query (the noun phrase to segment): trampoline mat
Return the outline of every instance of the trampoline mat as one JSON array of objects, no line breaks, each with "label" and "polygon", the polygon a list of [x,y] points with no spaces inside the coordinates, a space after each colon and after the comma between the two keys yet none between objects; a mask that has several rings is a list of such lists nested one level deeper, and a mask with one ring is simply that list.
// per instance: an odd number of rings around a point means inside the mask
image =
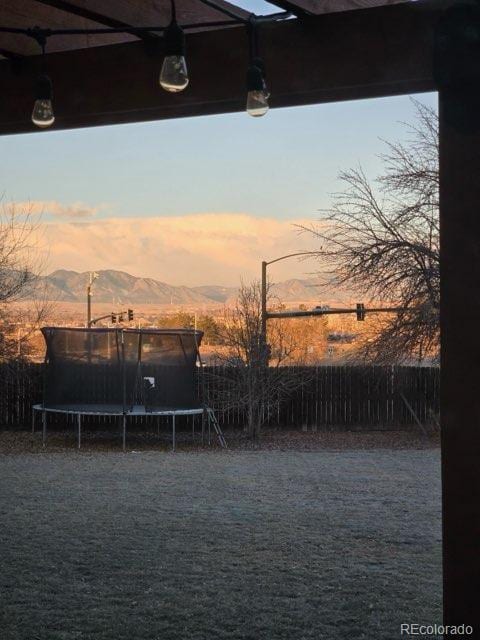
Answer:
[{"label": "trampoline mat", "polygon": [[[50,405],[37,405],[33,408],[37,410],[41,410],[64,413],[107,415],[123,415],[123,406],[120,404],[58,404]],[[201,407],[194,407],[184,408],[159,406],[155,407],[140,405],[135,405],[126,409],[126,415],[189,415],[202,413],[204,409]]]}]

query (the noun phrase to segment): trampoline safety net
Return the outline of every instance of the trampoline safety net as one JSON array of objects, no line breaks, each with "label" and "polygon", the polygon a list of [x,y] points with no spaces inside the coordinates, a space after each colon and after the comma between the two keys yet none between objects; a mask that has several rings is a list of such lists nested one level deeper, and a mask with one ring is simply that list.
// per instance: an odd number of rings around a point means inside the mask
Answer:
[{"label": "trampoline safety net", "polygon": [[143,406],[145,411],[157,411],[196,408],[202,406],[199,394],[197,356],[203,332],[185,329],[122,329],[43,327],[42,331],[46,344],[46,368],[44,384],[44,406],[50,408],[99,411],[103,413],[133,410],[134,406]]}]

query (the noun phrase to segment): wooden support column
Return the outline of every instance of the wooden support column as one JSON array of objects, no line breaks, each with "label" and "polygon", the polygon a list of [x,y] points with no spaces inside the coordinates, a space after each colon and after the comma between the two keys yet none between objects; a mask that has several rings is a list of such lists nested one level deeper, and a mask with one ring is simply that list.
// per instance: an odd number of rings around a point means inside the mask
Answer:
[{"label": "wooden support column", "polygon": [[446,13],[437,33],[436,48],[436,74],[439,85],[440,145],[441,299],[441,417],[442,439],[443,529],[444,616],[445,625],[470,624],[475,629],[471,637],[480,638],[480,335],[478,328],[480,316],[480,7],[463,4]]},{"label": "wooden support column", "polygon": [[443,505],[444,584],[445,623],[450,624],[474,624],[480,638],[480,391],[480,333],[477,326],[480,315],[480,130],[477,125],[480,117],[480,103],[478,97],[467,92],[462,96],[445,92],[440,95],[441,257],[442,262],[441,309],[442,349],[441,368],[441,406]]},{"label": "wooden support column", "polygon": [[478,324],[480,320],[480,127],[480,102],[477,96],[466,92],[463,97],[446,93],[440,94],[441,267],[441,330],[442,334],[441,379],[442,474],[443,488],[443,544],[445,624],[475,624],[476,638],[480,637],[480,332]]}]

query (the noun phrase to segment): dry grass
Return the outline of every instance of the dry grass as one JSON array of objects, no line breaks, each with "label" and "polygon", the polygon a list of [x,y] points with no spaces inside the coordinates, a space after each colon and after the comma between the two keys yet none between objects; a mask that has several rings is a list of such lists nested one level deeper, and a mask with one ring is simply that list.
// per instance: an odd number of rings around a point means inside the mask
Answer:
[{"label": "dry grass", "polygon": [[226,640],[388,639],[398,637],[400,621],[440,622],[441,583],[439,454],[438,449],[408,450],[227,451],[108,453],[85,451],[51,452],[0,455],[0,546],[2,553],[0,580],[0,624],[2,640]]},{"label": "dry grass", "polygon": [[[439,447],[439,434],[432,434],[427,438],[413,427],[411,430],[387,431],[295,431],[279,429],[264,430],[260,442],[253,443],[243,432],[238,430],[225,432],[229,449],[237,451],[267,450],[290,451],[348,450],[393,449],[430,449]],[[49,430],[47,434],[47,447],[43,447],[41,434],[39,430],[34,434],[28,431],[0,431],[0,454],[43,453],[57,453],[77,450],[76,427],[72,426],[67,430]],[[169,427],[163,428],[159,435],[156,430],[148,430],[145,427],[127,431],[127,446],[129,451],[171,451],[171,433]],[[117,452],[122,450],[122,440],[119,428],[110,427],[108,431],[86,426],[82,428],[82,452]],[[211,450],[209,447],[201,445],[199,432],[193,442],[189,429],[177,434],[177,450],[186,452]],[[212,432],[212,447],[217,448],[218,444]]]}]

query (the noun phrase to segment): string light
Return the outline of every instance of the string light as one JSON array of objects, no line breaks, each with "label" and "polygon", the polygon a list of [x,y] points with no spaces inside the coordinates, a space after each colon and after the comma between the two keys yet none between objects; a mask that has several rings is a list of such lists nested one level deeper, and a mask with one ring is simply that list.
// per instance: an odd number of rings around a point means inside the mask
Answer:
[{"label": "string light", "polygon": [[52,83],[49,77],[45,72],[45,57],[46,35],[37,28],[31,31],[36,35],[32,36],[36,39],[42,50],[42,72],[37,79],[35,93],[35,100],[32,115],[32,121],[38,128],[48,128],[54,123],[55,119],[52,102],[53,94],[53,88]]},{"label": "string light", "polygon": [[265,73],[262,59],[257,58],[252,61],[247,72],[247,100],[246,109],[248,114],[254,117],[264,116],[269,109],[268,99],[270,95],[267,88],[265,80]]},{"label": "string light", "polygon": [[176,20],[176,14],[175,1],[171,0],[171,22],[164,32],[165,48],[165,57],[163,62],[159,80],[160,84],[165,91],[176,93],[184,90],[189,85],[189,80],[185,56],[185,36],[183,30],[178,24]]},{"label": "string light", "polygon": [[36,97],[32,114],[32,121],[38,128],[48,128],[54,123],[55,119],[52,102],[53,93],[51,79],[45,74],[41,74],[37,80],[36,91]]},{"label": "string light", "polygon": [[254,117],[259,117],[265,115],[269,109],[268,99],[270,95],[265,80],[265,67],[263,61],[258,55],[258,41],[255,17],[251,17],[248,27],[250,62],[247,72],[247,98],[246,109],[248,114]]},{"label": "string light", "polygon": [[[84,29],[71,29],[25,28],[0,26],[0,33],[22,35],[35,39],[42,49],[42,70],[37,79],[35,87],[35,100],[31,120],[38,128],[49,128],[55,121],[53,106],[53,86],[50,78],[45,71],[45,50],[47,39],[54,36],[103,35],[122,33],[130,33],[146,39],[156,32],[163,34],[165,55],[158,82],[166,91],[176,93],[183,91],[190,84],[185,57],[185,29],[209,28],[242,25],[247,27],[250,47],[250,58],[247,74],[247,112],[254,117],[263,116],[269,109],[268,99],[270,95],[266,83],[265,65],[258,55],[257,34],[256,23],[271,22],[292,18],[292,14],[288,11],[266,16],[256,16],[252,13],[248,19],[234,15],[226,8],[216,7],[222,12],[229,16],[230,20],[225,20],[179,25],[176,19],[175,0],[171,0],[171,21],[168,26],[88,28]],[[210,0],[201,0],[208,4]]]}]

